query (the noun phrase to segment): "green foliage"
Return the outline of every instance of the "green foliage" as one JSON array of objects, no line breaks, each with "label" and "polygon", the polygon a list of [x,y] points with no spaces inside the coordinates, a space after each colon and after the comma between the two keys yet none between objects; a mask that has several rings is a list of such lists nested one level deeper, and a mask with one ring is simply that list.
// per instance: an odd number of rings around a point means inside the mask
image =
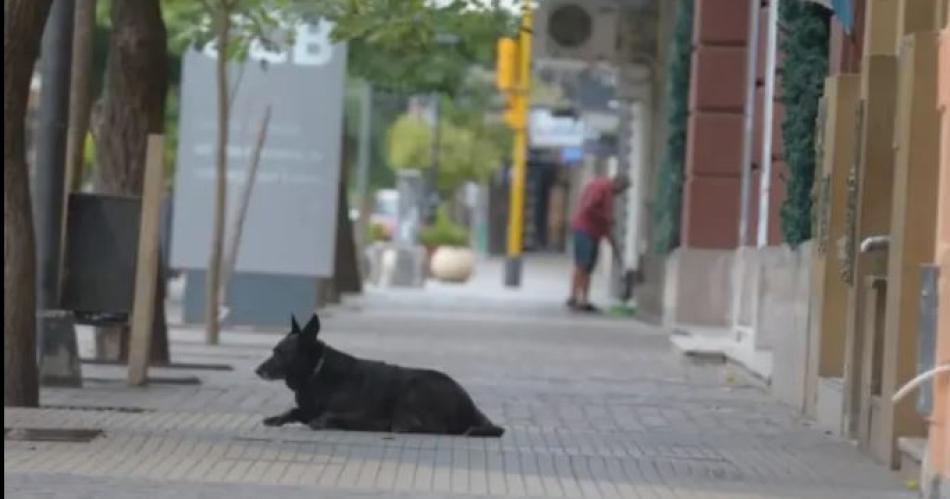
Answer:
[{"label": "green foliage", "polygon": [[378,223],[374,223],[369,225],[368,232],[369,230],[369,235],[368,240],[372,242],[386,242],[391,240],[391,234],[383,224]]},{"label": "green foliage", "polygon": [[[515,19],[495,1],[457,0],[435,4],[426,0],[323,0],[316,2],[285,0],[163,0],[163,14],[168,27],[171,52],[179,55],[190,46],[201,47],[214,38],[213,14],[225,4],[233,13],[232,43],[226,54],[233,60],[245,60],[253,43],[259,43],[267,49],[278,50],[292,42],[292,33],[278,27],[301,21],[314,21],[318,18],[328,19],[335,24],[333,39],[348,42],[348,70],[351,77],[371,82],[374,87],[373,115],[371,124],[370,181],[372,186],[388,186],[394,182],[393,172],[387,163],[388,152],[387,131],[405,107],[405,95],[432,92],[471,98],[472,92],[467,83],[471,65],[489,65],[493,64],[495,40],[503,34],[512,33],[516,27]],[[347,91],[346,139],[351,167],[357,159],[359,119],[359,103],[355,85]],[[492,142],[504,144],[509,135],[496,127],[474,128],[477,136],[492,136]],[[483,122],[484,106],[478,109],[476,121]],[[455,182],[446,179],[446,187]]]},{"label": "green foliage", "polygon": [[162,5],[163,16],[168,30],[170,51],[181,54],[189,47],[202,48],[216,38],[214,18],[221,12],[228,13],[231,20],[230,42],[223,52],[229,60],[242,61],[246,59],[253,44],[260,44],[265,50],[278,51],[293,42],[293,31],[285,28],[296,20],[296,11],[291,0],[163,0]]},{"label": "green foliage", "polygon": [[[405,110],[407,98],[401,95],[375,89],[372,93],[372,100],[370,121],[369,180],[370,190],[395,186],[395,173],[388,163],[386,138],[388,129]],[[362,101],[361,96],[363,82],[350,77],[347,81],[344,110],[344,117],[346,149],[352,152],[346,156],[346,166],[351,173],[348,178],[351,188],[355,188],[357,180],[356,169],[358,160],[359,140]]]},{"label": "green foliage", "polygon": [[513,138],[509,128],[501,120],[489,121],[489,115],[493,110],[499,114],[505,105],[504,99],[499,95],[494,85],[494,73],[472,70],[452,100],[443,99],[442,114],[445,119],[459,126],[473,130],[476,135],[494,144],[495,149],[500,150],[502,155],[512,150],[512,142]]},{"label": "green foliage", "polygon": [[682,194],[687,136],[688,104],[689,94],[694,0],[678,0],[676,24],[673,35],[667,91],[668,125],[666,145],[658,176],[658,191],[653,212],[656,234],[655,247],[658,252],[666,253],[678,246],[681,217]]},{"label": "green foliage", "polygon": [[464,228],[452,222],[448,214],[447,207],[443,206],[438,209],[435,224],[425,228],[421,231],[420,238],[423,245],[430,248],[441,246],[461,247],[468,246],[468,233]]},{"label": "green foliage", "polygon": [[214,38],[214,14],[223,8],[232,13],[232,41],[227,50],[228,58],[244,61],[252,44],[258,43],[267,50],[277,50],[293,42],[293,31],[285,28],[297,22],[326,19],[334,23],[333,40],[348,42],[349,70],[352,75],[370,81],[379,89],[409,93],[439,92],[452,95],[460,87],[470,66],[474,64],[489,65],[493,63],[495,43],[498,37],[513,33],[517,26],[515,18],[495,0],[456,0],[435,3],[428,0],[322,0],[315,2],[296,0],[163,0],[162,7],[169,33],[170,50],[179,54],[192,45],[202,47]]},{"label": "green foliage", "polygon": [[325,0],[304,10],[304,16],[322,16],[335,23],[334,39],[349,42],[349,71],[356,76],[370,81],[378,88],[407,93],[440,93],[452,95],[462,86],[470,65],[493,65],[495,44],[499,37],[516,32],[517,23],[513,16],[496,1],[456,0],[440,5],[424,0]]},{"label": "green foliage", "polygon": [[[439,169],[438,188],[444,192],[450,192],[467,181],[484,181],[500,165],[502,154],[496,130],[488,125],[480,126],[453,123],[450,119],[443,119],[440,126],[439,149]],[[388,139],[388,162],[394,169],[429,169],[432,164],[432,149],[433,131],[430,125],[417,116],[406,114],[396,120],[390,129]]]},{"label": "green foliage", "polygon": [[418,169],[427,168],[431,163],[431,151],[432,131],[429,125],[420,118],[409,114],[405,114],[394,122],[388,133],[388,162],[396,169]]},{"label": "green foliage", "polygon": [[782,71],[783,101],[786,114],[782,127],[782,133],[785,159],[789,169],[786,198],[781,209],[781,224],[784,240],[794,247],[811,237],[813,200],[812,193],[816,160],[814,144],[819,103],[828,66],[829,16],[827,10],[817,4],[799,1],[785,1],[780,4],[780,15],[783,38],[781,47],[785,54]]}]

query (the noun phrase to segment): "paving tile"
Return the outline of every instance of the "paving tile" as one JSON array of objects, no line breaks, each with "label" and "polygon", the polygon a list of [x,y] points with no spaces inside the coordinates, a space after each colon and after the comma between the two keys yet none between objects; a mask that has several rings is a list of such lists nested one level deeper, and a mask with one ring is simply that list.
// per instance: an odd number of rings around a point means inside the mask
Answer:
[{"label": "paving tile", "polygon": [[[88,443],[4,442],[4,475],[24,497],[66,498],[80,490],[97,490],[97,483],[129,484],[130,478],[163,486],[154,490],[229,491],[236,498],[248,497],[252,491],[275,490],[289,497],[309,491],[309,497],[362,497],[366,494],[398,498],[472,497],[741,498],[901,499],[913,497],[889,471],[873,463],[847,443],[805,427],[791,413],[755,386],[739,389],[725,385],[721,366],[694,366],[677,358],[663,332],[636,322],[572,317],[540,300],[516,299],[511,304],[492,296],[471,300],[455,288],[438,287],[411,298],[371,293],[360,301],[360,309],[336,308],[325,319],[321,338],[346,352],[400,364],[436,368],[448,372],[470,391],[485,414],[508,429],[502,439],[366,434],[335,431],[312,431],[300,425],[265,429],[260,419],[284,409],[293,397],[281,383],[265,384],[252,377],[253,367],[272,348],[276,335],[226,330],[218,347],[206,347],[198,329],[171,329],[174,356],[193,362],[227,362],[235,371],[195,371],[201,386],[155,386],[131,390],[121,382],[90,384],[81,389],[43,388],[41,409],[4,408],[6,427],[101,428],[106,435]],[[122,366],[89,366],[86,375],[125,380]],[[90,497],[130,497],[134,487],[117,486],[111,496],[97,492]],[[147,413],[89,409],[93,407],[146,407]],[[88,348],[88,335],[81,333],[81,348]],[[436,304],[450,312],[435,312]]]}]

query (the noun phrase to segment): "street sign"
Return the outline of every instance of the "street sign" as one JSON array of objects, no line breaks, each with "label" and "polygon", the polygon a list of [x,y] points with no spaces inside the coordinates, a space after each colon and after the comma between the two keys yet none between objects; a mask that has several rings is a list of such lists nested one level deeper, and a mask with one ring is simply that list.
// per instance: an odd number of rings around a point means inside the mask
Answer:
[{"label": "street sign", "polygon": [[530,114],[529,121],[529,132],[531,147],[536,148],[560,148],[579,147],[583,146],[585,138],[585,126],[582,120],[571,117],[556,117],[549,109],[533,109]]}]

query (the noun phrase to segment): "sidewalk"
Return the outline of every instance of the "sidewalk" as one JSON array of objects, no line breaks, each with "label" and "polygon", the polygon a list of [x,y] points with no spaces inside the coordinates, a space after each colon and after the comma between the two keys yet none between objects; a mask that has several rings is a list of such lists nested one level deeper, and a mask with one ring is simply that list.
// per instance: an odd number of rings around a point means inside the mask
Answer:
[{"label": "sidewalk", "polygon": [[[911,498],[894,475],[860,455],[851,445],[806,427],[753,383],[722,366],[687,364],[671,351],[668,338],[658,330],[634,321],[569,315],[561,305],[564,285],[555,289],[556,273],[526,274],[526,293],[508,295],[501,290],[500,275],[486,272],[473,285],[461,287],[435,286],[412,292],[372,291],[324,313],[323,340],[347,352],[397,363],[445,369],[467,387],[487,415],[508,429],[502,440],[315,431],[302,427],[264,428],[259,420],[286,408],[293,398],[284,386],[256,380],[252,370],[279,338],[278,334],[226,331],[219,347],[204,346],[200,329],[178,327],[171,332],[174,362],[227,364],[234,370],[151,369],[150,375],[166,382],[139,389],[125,387],[122,367],[84,365],[84,389],[43,389],[41,409],[4,409],[5,428],[96,428],[105,433],[87,444],[4,440],[4,491],[9,497],[38,498],[212,497],[431,498],[441,497],[822,498]],[[80,333],[83,351],[91,349],[91,333]]]}]

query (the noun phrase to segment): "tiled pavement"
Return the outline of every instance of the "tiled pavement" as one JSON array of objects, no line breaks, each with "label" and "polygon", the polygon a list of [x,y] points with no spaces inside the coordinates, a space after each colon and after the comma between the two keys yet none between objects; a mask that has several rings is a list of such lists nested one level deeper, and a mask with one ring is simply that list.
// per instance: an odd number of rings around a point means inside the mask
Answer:
[{"label": "tiled pavement", "polygon": [[[302,427],[264,428],[260,418],[283,410],[292,399],[284,386],[255,380],[251,370],[277,339],[275,334],[228,331],[219,347],[204,347],[199,330],[174,330],[172,352],[175,361],[226,363],[233,371],[152,370],[152,376],[200,378],[200,385],[156,384],[142,390],[124,387],[121,368],[84,365],[87,384],[82,390],[44,389],[41,410],[4,410],[5,427],[100,428],[105,434],[88,443],[4,441],[4,492],[12,497],[166,497],[180,499],[190,497],[492,497],[771,498],[899,498],[915,496],[903,490],[896,476],[863,457],[849,444],[814,431],[768,397],[761,388],[724,366],[689,365],[671,353],[667,338],[654,328],[631,321],[568,317],[554,305],[530,308],[431,295],[428,302],[375,293],[365,300],[331,310],[324,319],[324,340],[351,353],[409,365],[430,366],[448,371],[468,388],[486,413],[509,430],[501,440],[313,431]],[[455,299],[456,312],[443,311]]]}]

